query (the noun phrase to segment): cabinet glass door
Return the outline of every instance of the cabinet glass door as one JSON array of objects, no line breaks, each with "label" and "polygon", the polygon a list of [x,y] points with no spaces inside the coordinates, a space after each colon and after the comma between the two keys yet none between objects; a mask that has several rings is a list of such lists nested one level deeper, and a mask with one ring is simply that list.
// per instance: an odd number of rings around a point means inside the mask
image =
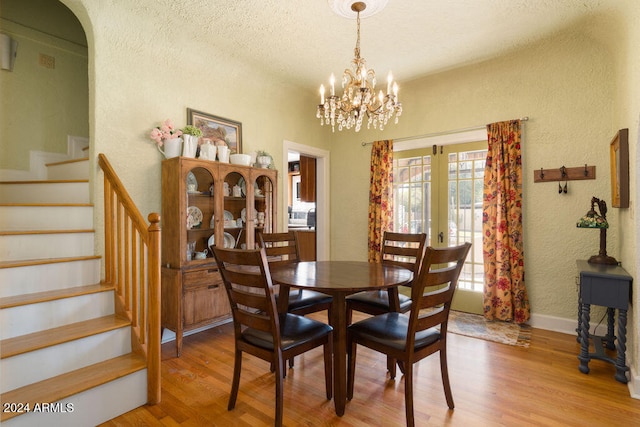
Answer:
[{"label": "cabinet glass door", "polygon": [[273,199],[275,183],[268,177],[263,175],[259,175],[254,183],[254,195],[255,223],[256,231],[261,231],[267,233],[275,232],[275,228],[274,217],[275,219],[274,205],[275,201]]},{"label": "cabinet glass door", "polygon": [[185,258],[187,262],[204,259],[213,257],[209,248],[208,248],[211,237],[214,233],[214,209],[213,194],[214,180],[212,175],[207,169],[198,167],[190,170],[186,176],[186,197],[187,203],[185,227],[186,227],[187,243]]}]

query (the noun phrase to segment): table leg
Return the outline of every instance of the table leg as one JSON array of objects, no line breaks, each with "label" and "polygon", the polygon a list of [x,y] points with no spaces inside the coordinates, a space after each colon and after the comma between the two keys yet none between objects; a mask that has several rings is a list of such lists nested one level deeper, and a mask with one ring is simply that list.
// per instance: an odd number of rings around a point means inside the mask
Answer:
[{"label": "table leg", "polygon": [[615,379],[620,382],[625,384],[629,381],[626,376],[628,369],[626,366],[626,334],[627,314],[627,310],[620,309],[618,312],[618,326],[617,349],[617,357],[615,363],[616,370]]},{"label": "table leg", "polygon": [[589,352],[589,336],[590,308],[590,304],[582,304],[580,316],[581,316],[581,325],[580,330],[581,336],[580,340],[581,348],[578,358],[580,362],[579,367],[580,372],[587,374],[589,371],[588,362],[590,361]]},{"label": "table leg", "polygon": [[607,331],[606,335],[603,340],[606,348],[611,350],[615,349],[615,333],[614,329],[615,323],[615,309],[610,307],[607,310]]},{"label": "table leg", "polygon": [[333,335],[334,342],[333,347],[334,354],[333,359],[334,381],[334,395],[335,411],[338,416],[344,415],[346,403],[347,388],[346,355],[346,331],[347,327],[346,320],[346,304],[345,295],[339,294],[334,294],[332,300],[330,325],[334,328]]}]

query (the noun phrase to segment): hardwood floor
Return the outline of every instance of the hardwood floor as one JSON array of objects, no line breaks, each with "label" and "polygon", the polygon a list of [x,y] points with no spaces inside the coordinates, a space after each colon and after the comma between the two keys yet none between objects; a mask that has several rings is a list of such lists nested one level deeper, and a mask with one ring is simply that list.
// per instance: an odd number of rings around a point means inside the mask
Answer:
[{"label": "hardwood floor", "polygon": [[[448,338],[449,371],[456,408],[448,411],[442,388],[438,355],[432,356],[416,364],[414,386],[415,418],[417,426],[590,426],[637,425],[640,419],[640,400],[630,398],[627,386],[614,380],[614,366],[601,361],[590,361],[591,372],[587,375],[579,373],[577,356],[579,348],[574,336],[534,329],[529,349],[505,345],[452,334]],[[162,349],[162,401],[159,405],[142,407],[107,422],[102,426],[273,426],[275,384],[267,363],[249,356],[244,358],[239,394],[235,410],[227,411],[233,364],[232,326],[228,324],[184,338],[182,357],[176,359],[174,342],[165,344]],[[325,399],[321,348],[296,358],[294,368],[288,370],[285,381],[284,424],[290,426],[405,426],[403,382],[399,375],[394,382],[388,379],[384,356],[359,346],[354,397],[348,404],[343,418],[335,415],[333,402]],[[326,313],[311,316],[326,321]]]}]

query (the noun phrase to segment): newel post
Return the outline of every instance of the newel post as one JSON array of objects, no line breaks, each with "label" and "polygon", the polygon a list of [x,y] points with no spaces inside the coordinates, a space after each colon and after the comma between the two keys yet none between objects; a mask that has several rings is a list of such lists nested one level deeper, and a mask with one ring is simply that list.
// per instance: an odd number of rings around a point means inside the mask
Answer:
[{"label": "newel post", "polygon": [[148,368],[148,404],[158,404],[161,400],[161,314],[160,310],[161,298],[160,284],[161,276],[161,238],[160,215],[156,213],[151,213],[148,217],[150,224],[148,228],[149,236],[149,246],[148,250],[149,258],[148,270],[149,274],[148,303],[148,335],[149,339],[147,348]]}]

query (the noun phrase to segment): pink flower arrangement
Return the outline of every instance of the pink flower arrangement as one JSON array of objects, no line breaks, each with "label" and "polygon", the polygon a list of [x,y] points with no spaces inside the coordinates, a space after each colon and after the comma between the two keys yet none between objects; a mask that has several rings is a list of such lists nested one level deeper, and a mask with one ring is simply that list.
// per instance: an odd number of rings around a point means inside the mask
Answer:
[{"label": "pink flower arrangement", "polygon": [[165,140],[176,138],[181,136],[183,132],[175,127],[170,119],[168,119],[163,122],[161,126],[153,128],[150,134],[150,138],[156,142],[158,146],[163,146]]}]

